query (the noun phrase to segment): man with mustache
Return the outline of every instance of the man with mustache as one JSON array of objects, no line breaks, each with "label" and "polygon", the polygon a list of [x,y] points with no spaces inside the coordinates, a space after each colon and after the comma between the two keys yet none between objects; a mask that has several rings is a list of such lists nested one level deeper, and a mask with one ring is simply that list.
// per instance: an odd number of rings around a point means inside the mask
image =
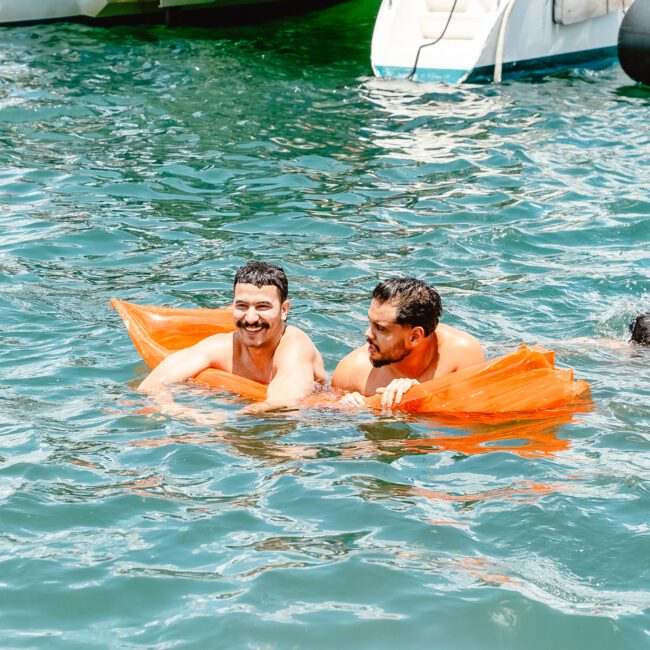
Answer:
[{"label": "man with mustache", "polygon": [[311,339],[301,330],[286,323],[290,305],[287,278],[282,268],[270,263],[253,261],[237,269],[234,280],[233,318],[237,329],[233,332],[213,335],[186,349],[172,354],[156,367],[140,385],[139,390],[155,394],[169,384],[184,381],[211,367],[232,373],[268,385],[266,402],[248,410],[261,410],[291,406],[314,390],[315,382],[323,383],[326,377],[321,356]]},{"label": "man with mustache", "polygon": [[400,404],[403,395],[415,384],[448,374],[484,361],[482,346],[473,336],[449,326],[438,323],[442,312],[440,296],[432,286],[414,278],[392,278],[379,283],[374,290],[368,314],[369,326],[365,333],[367,344],[353,351],[340,361],[333,375],[332,386],[349,392],[341,401],[351,405],[364,405],[364,397],[382,393],[382,406],[391,407]]}]

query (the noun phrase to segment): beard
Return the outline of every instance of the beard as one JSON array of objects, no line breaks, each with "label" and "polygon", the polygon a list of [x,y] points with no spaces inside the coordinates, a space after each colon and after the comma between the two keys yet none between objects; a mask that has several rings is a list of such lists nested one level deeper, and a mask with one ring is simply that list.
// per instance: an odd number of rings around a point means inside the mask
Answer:
[{"label": "beard", "polygon": [[404,359],[409,353],[405,348],[404,343],[399,343],[385,353],[380,352],[381,356],[380,358],[374,358],[370,357],[370,361],[373,367],[378,368],[398,362]]}]

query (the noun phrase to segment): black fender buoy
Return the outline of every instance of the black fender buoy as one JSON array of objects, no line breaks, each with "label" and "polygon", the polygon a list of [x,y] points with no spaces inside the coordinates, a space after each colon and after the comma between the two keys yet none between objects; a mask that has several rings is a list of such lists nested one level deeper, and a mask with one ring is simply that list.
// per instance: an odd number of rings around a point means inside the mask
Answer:
[{"label": "black fender buoy", "polygon": [[622,68],[633,80],[650,86],[650,0],[636,0],[626,13],[619,30],[618,39],[618,55]]}]

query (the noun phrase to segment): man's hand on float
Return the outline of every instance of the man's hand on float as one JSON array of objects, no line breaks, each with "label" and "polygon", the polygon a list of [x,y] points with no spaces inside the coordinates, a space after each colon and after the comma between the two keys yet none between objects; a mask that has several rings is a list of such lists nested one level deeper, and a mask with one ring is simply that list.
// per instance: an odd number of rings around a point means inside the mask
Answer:
[{"label": "man's hand on float", "polygon": [[366,405],[365,397],[358,392],[352,392],[344,395],[339,401],[342,404],[348,406],[353,406],[357,407]]},{"label": "man's hand on float", "polygon": [[163,386],[151,394],[151,398],[157,403],[159,412],[167,417],[178,418],[191,421],[203,426],[221,426],[228,418],[227,413],[216,411],[207,411],[201,410],[188,406],[176,403],[173,398],[173,392],[169,386]]},{"label": "man's hand on float", "polygon": [[400,404],[403,396],[412,386],[420,383],[417,379],[401,378],[392,380],[386,387],[378,388],[376,392],[382,395],[381,403],[383,408],[392,408]]}]

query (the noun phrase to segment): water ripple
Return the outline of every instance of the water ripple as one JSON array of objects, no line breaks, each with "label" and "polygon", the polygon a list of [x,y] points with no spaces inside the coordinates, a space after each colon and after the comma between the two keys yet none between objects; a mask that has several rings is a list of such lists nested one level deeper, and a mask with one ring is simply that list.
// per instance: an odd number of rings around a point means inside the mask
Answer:
[{"label": "water ripple", "polygon": [[[650,311],[648,166],[650,97],[615,68],[492,86],[448,86],[369,79],[367,57],[376,1],[357,0],[305,17],[240,28],[129,26],[101,29],[65,24],[4,29],[0,59],[0,305],[4,326],[0,336],[0,499],[3,508],[0,637],[4,645],[63,647],[223,647],[321,647],[389,648],[395,644],[465,648],[639,648],[647,643],[649,456],[647,352],[627,343],[627,324],[637,312]],[[334,414],[318,410],[256,418],[238,415],[241,401],[190,387],[176,390],[176,398],[191,408],[229,411],[229,422],[218,429],[161,416],[133,389],[146,371],[107,301],[113,296],[173,306],[219,306],[229,302],[233,269],[252,256],[281,262],[291,278],[292,321],[311,332],[331,372],[344,352],[362,342],[369,294],[378,278],[405,273],[431,280],[443,295],[445,321],[476,334],[493,357],[525,341],[557,349],[559,363],[591,382],[595,409],[577,416],[495,426],[370,414]]]}]

